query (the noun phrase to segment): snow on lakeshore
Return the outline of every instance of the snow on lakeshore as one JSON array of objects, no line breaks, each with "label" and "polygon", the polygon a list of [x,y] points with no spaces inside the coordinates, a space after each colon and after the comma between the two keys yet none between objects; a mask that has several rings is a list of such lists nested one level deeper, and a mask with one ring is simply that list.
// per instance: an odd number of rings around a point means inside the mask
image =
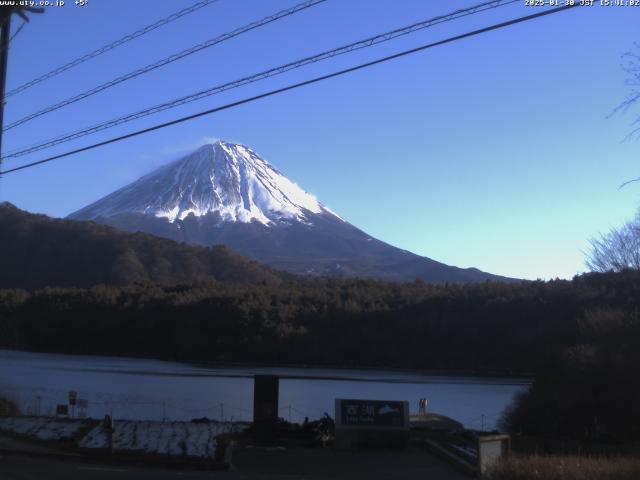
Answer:
[{"label": "snow on lakeshore", "polygon": [[35,437],[41,440],[71,440],[76,437],[79,431],[88,425],[90,421],[85,420],[61,419],[45,417],[0,417],[0,431]]},{"label": "snow on lakeshore", "polygon": [[[217,436],[231,431],[238,432],[247,426],[243,423],[197,422],[175,421],[170,422],[117,420],[114,423],[113,444],[114,452],[139,452],[152,454],[206,458],[213,458],[217,445]],[[96,422],[91,420],[50,418],[51,417],[0,417],[0,431],[32,437],[42,440],[57,441],[67,441],[77,439],[83,431]],[[96,449],[106,449],[108,445],[101,421],[79,441],[79,448]]]},{"label": "snow on lakeshore", "polygon": [[[229,425],[224,423],[212,422],[197,423],[193,422],[185,422],[135,421],[114,421],[113,446],[114,451],[140,452],[165,455],[197,457],[204,458],[213,457],[217,444],[216,436],[229,431]],[[107,449],[107,437],[101,424],[89,432],[78,445],[82,448],[97,449]]]}]

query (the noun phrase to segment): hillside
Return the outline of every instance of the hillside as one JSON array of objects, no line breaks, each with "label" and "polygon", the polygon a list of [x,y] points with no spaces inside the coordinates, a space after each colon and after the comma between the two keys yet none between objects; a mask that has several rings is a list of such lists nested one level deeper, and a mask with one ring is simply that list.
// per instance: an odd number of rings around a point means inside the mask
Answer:
[{"label": "hillside", "polygon": [[214,281],[260,283],[278,283],[289,275],[248,260],[226,247],[200,247],[183,244],[141,233],[125,233],[110,227],[88,222],[53,219],[46,216],[27,213],[8,203],[1,203],[0,211],[0,288],[14,288],[35,289],[48,286],[67,287],[87,287],[99,284],[124,285],[149,282],[171,284]]},{"label": "hillside", "polygon": [[418,281],[404,284],[354,279],[319,278],[267,284],[213,283],[197,285],[161,286],[150,284],[127,286],[97,286],[89,289],[57,288],[34,291],[0,290],[0,348],[67,353],[116,355],[202,362],[231,362],[354,367],[395,367],[471,374],[536,375],[532,389],[520,396],[505,418],[505,427],[514,433],[558,436],[599,441],[637,439],[640,416],[638,410],[640,367],[640,271],[627,271],[619,273],[587,274],[568,281],[505,283],[494,282],[441,286]]},{"label": "hillside", "polygon": [[247,146],[219,140],[159,168],[70,215],[72,219],[93,221],[131,232],[143,231],[158,236],[197,245],[226,245],[248,258],[299,275],[373,278],[391,281],[411,281],[419,279],[432,283],[471,283],[489,280],[508,282],[512,279],[482,271],[476,268],[459,268],[395,247],[366,233],[332,211]]},{"label": "hillside", "polygon": [[604,307],[632,309],[640,308],[640,272],[587,275],[569,281],[505,283],[489,282],[478,284],[441,286],[418,282],[402,284],[358,279],[309,279],[275,285],[224,284],[171,287],[140,285],[125,287],[106,286],[89,289],[48,289],[29,293],[0,290],[0,348],[151,357],[189,361],[261,362],[306,365],[374,366],[431,369],[531,373],[570,346],[584,341],[579,322],[590,312]]}]

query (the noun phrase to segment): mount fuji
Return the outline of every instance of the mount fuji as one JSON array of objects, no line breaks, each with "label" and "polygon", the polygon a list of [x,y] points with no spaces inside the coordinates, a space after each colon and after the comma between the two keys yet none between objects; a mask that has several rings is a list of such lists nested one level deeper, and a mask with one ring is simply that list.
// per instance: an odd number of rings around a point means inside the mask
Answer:
[{"label": "mount fuji", "polygon": [[486,273],[474,268],[457,268],[399,249],[374,238],[350,224],[330,210],[246,146],[222,141],[203,146],[191,154],[164,166],[70,215],[70,219],[94,221],[128,231],[140,231],[175,240],[200,245],[225,244],[247,257],[297,274],[357,276],[399,281],[422,280],[435,283],[452,282],[475,282],[489,280],[508,281],[512,279]]}]

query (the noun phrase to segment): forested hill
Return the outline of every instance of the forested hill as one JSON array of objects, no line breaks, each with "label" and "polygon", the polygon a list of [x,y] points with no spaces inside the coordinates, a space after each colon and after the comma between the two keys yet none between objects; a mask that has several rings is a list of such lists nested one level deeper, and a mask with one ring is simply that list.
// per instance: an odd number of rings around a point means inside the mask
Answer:
[{"label": "forested hill", "polygon": [[99,284],[124,285],[146,282],[169,284],[212,281],[228,281],[254,283],[278,283],[291,276],[246,259],[226,247],[195,247],[141,233],[124,233],[113,228],[88,222],[55,219],[25,212],[8,203],[0,203],[0,288],[13,288],[34,289],[48,286],[67,287],[87,287]]},{"label": "forested hill", "polygon": [[[595,341],[584,337],[584,320],[605,309],[636,311],[640,306],[640,272],[625,272],[617,274],[596,274],[580,276],[571,281],[503,283],[439,286],[418,282],[399,284],[368,280],[340,279],[310,279],[276,285],[225,284],[166,287],[150,285],[80,289],[49,289],[31,293],[0,289],[0,348],[77,353],[151,357],[178,360],[415,368],[508,374],[533,372],[572,345]],[[637,336],[628,335],[626,341],[639,345]],[[605,316],[602,328],[616,328],[615,320],[610,326]]]},{"label": "forested hill", "polygon": [[[125,233],[92,223],[59,220],[28,214],[6,204],[0,206],[0,348],[67,353],[147,357],[187,361],[232,362],[358,367],[397,367],[473,374],[526,375],[536,372],[534,384],[507,413],[504,426],[515,433],[595,440],[638,441],[640,428],[640,271],[580,275],[571,280],[435,285],[419,281],[404,284],[372,280],[293,277],[246,260],[226,248],[197,248],[142,234]],[[67,285],[97,285],[90,288],[58,288]],[[37,289],[48,284],[59,287]]]}]

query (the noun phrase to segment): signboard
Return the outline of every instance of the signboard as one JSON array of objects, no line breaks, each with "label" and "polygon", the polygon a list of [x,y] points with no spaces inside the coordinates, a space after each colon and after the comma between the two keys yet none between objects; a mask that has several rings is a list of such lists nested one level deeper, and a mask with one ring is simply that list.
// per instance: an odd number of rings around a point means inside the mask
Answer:
[{"label": "signboard", "polygon": [[56,415],[68,415],[68,405],[63,404],[60,404],[56,405]]},{"label": "signboard", "polygon": [[336,427],[391,429],[400,429],[404,430],[409,428],[409,413],[408,402],[404,401],[390,401],[370,400],[348,399],[336,399]]},{"label": "signboard", "polygon": [[68,396],[68,400],[70,405],[74,406],[76,404],[77,396],[77,392],[75,391],[69,391]]},{"label": "signboard", "polygon": [[356,449],[395,448],[402,449],[407,448],[409,441],[409,405],[407,401],[390,401],[355,399],[335,399],[335,439],[334,446],[338,449]]}]

